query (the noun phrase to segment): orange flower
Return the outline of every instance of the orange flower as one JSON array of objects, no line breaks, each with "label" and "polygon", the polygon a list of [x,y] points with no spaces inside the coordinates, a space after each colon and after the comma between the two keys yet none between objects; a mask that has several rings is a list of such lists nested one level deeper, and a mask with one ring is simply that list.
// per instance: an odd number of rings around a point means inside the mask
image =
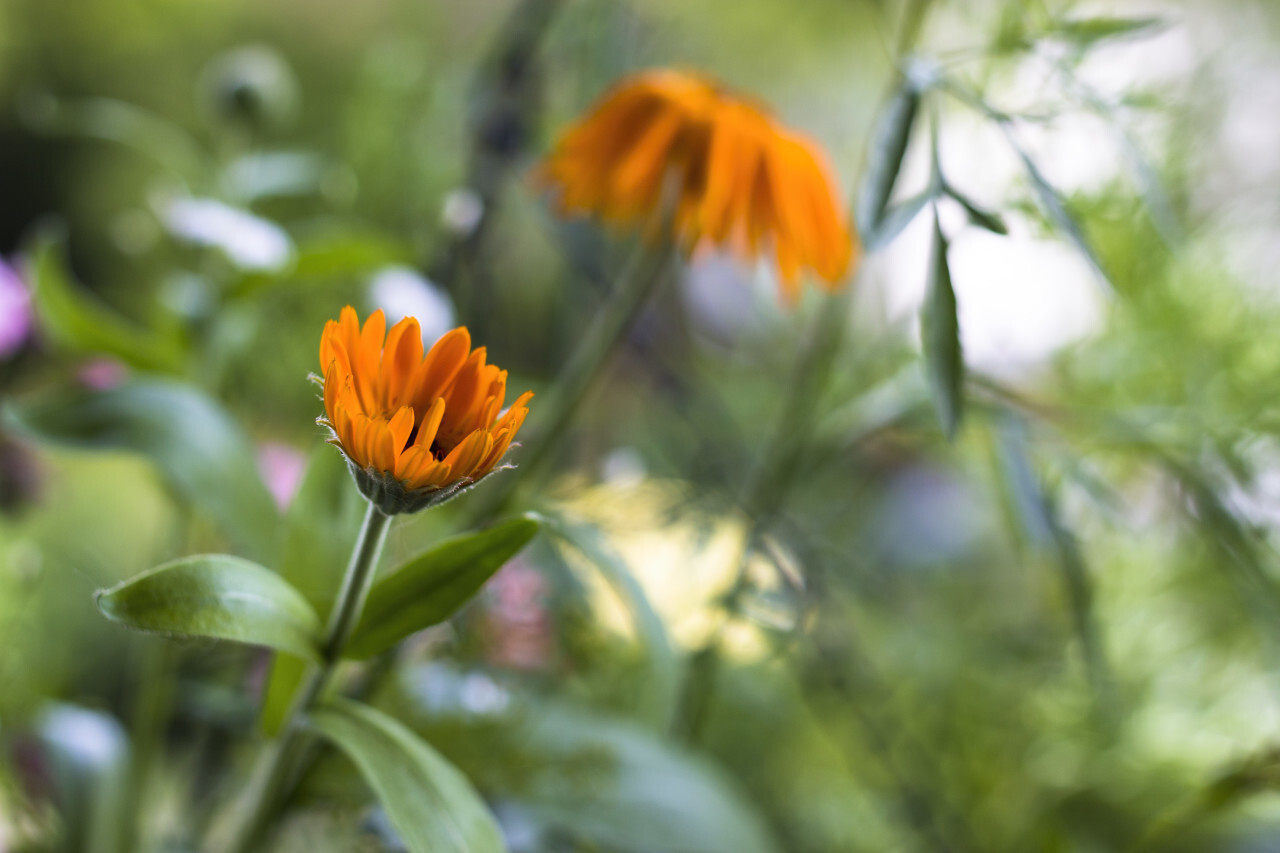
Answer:
[{"label": "orange flower", "polygon": [[814,141],[781,125],[759,106],[728,93],[713,82],[698,75],[670,70],[649,70],[622,80],[562,137],[539,171],[539,180],[558,188],[560,207],[569,214],[590,213],[619,225],[655,224],[662,216],[671,216],[673,236],[687,252],[710,245],[727,248],[747,260],[771,250],[787,299],[798,296],[800,270],[810,268],[833,290],[846,277],[855,259],[855,243],[838,201],[838,190],[823,152]]},{"label": "orange flower", "polygon": [[424,357],[419,325],[415,318],[405,318],[387,332],[383,311],[373,312],[361,329],[355,309],[347,305],[338,320],[326,323],[320,345],[326,417],[319,420],[333,432],[332,440],[343,452],[363,493],[386,513],[411,512],[448,499],[491,473],[503,457],[527,415],[531,392],[524,393],[500,416],[505,397],[507,372],[487,363],[484,347],[471,350],[470,334],[464,326],[446,333]]}]

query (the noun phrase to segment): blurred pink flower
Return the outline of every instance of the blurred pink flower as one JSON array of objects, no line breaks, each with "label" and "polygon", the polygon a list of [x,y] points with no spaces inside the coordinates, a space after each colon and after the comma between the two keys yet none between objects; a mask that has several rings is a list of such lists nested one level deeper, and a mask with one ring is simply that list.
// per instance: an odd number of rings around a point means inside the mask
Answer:
[{"label": "blurred pink flower", "polygon": [[0,359],[9,358],[22,348],[32,332],[33,320],[30,293],[25,283],[16,271],[5,262],[0,261]]},{"label": "blurred pink flower", "polygon": [[540,570],[518,559],[501,569],[486,587],[487,606],[483,621],[490,661],[496,665],[519,670],[541,670],[548,667],[553,657],[554,636],[551,615],[548,608],[550,585]]},{"label": "blurred pink flower", "polygon": [[258,451],[258,463],[260,472],[267,487],[281,512],[286,510],[292,501],[300,485],[306,466],[306,456],[295,447],[283,443],[267,442],[260,445]]},{"label": "blurred pink flower", "polygon": [[77,378],[82,385],[93,390],[103,391],[112,389],[122,384],[128,376],[128,368],[120,362],[109,358],[94,358],[81,364],[76,372]]}]

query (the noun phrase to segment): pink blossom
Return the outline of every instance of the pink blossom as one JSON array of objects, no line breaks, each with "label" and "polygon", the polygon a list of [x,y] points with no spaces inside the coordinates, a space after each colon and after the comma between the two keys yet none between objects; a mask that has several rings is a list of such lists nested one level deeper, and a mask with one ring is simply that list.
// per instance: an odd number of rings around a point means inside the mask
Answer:
[{"label": "pink blossom", "polygon": [[484,622],[489,648],[488,658],[496,665],[518,670],[534,671],[546,669],[552,661],[555,639],[548,604],[550,586],[544,574],[533,566],[518,558],[498,572],[487,587],[487,604]]},{"label": "pink blossom", "polygon": [[81,364],[76,372],[77,378],[82,385],[93,390],[104,391],[117,387],[123,383],[128,375],[128,369],[124,364],[109,358],[95,358]]},{"label": "pink blossom", "polygon": [[30,293],[25,283],[15,270],[0,260],[0,359],[7,359],[19,351],[31,335],[33,323],[33,317]]},{"label": "pink blossom", "polygon": [[286,444],[273,442],[267,442],[260,445],[258,451],[258,463],[260,472],[269,491],[281,511],[286,510],[295,496],[305,472],[306,456],[296,448]]}]

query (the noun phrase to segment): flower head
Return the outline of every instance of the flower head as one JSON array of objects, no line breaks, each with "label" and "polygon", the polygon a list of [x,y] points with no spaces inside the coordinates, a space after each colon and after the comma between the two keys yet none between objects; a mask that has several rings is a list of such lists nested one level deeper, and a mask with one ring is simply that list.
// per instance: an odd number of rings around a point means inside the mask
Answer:
[{"label": "flower head", "polygon": [[612,89],[562,137],[541,168],[540,180],[559,189],[559,202],[565,213],[592,213],[618,225],[639,225],[670,217],[672,236],[688,252],[710,245],[726,248],[746,259],[771,251],[787,298],[798,296],[801,269],[810,269],[831,288],[837,286],[852,268],[856,246],[837,198],[836,184],[821,149],[807,137],[783,126],[757,104],[730,94],[706,77],[670,70],[652,70],[628,77]]},{"label": "flower head", "polygon": [[445,501],[495,470],[526,417],[530,391],[521,395],[503,414],[507,372],[487,363],[484,347],[472,350],[469,331],[462,326],[442,336],[425,355],[417,320],[407,316],[387,332],[384,312],[376,310],[361,327],[353,307],[345,307],[338,321],[328,321],[320,343],[326,417],[320,420],[333,431],[332,441],[342,450],[362,492],[385,513],[411,512]]}]

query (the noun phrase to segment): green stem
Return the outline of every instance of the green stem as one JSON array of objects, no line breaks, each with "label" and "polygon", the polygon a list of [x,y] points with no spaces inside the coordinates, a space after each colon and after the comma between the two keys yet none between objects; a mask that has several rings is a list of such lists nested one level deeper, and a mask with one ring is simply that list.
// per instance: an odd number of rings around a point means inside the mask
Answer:
[{"label": "green stem", "polygon": [[[726,608],[732,612],[745,589],[745,568],[755,538],[782,504],[783,495],[808,441],[808,430],[819,395],[826,389],[836,353],[843,339],[849,307],[846,296],[832,296],[817,318],[781,409],[777,425],[761,459],[744,486],[740,504],[750,517],[745,547],[735,583],[724,599]],[[696,665],[687,678],[676,721],[683,731],[677,732],[689,742],[696,742],[701,736],[718,678],[721,662],[718,647],[722,625],[696,656]],[[932,0],[909,0],[901,17],[894,47],[894,64],[898,66],[919,40]]]},{"label": "green stem", "polygon": [[836,355],[843,341],[849,313],[851,287],[829,296],[814,319],[812,328],[805,336],[806,344],[795,366],[778,414],[778,418],[758,464],[742,490],[740,505],[760,525],[775,511],[808,440],[808,426],[812,422],[818,401],[827,388]]},{"label": "green stem", "polygon": [[600,374],[658,285],[665,277],[674,249],[655,251],[641,243],[628,261],[610,301],[597,317],[557,379],[547,403],[539,408],[543,418],[529,444],[530,450],[520,457],[518,468],[485,494],[485,499],[473,502],[472,520],[477,522],[493,517],[505,507],[520,481],[539,472],[551,460],[565,438],[566,433]]},{"label": "green stem", "polygon": [[371,503],[367,510],[366,515],[333,610],[331,614],[323,648],[323,656],[329,667],[333,666],[355,627],[363,608],[373,581],[377,564],[392,517],[381,512]]},{"label": "green stem", "polygon": [[302,724],[307,713],[330,682],[340,660],[341,652],[357,623],[376,572],[378,561],[392,519],[370,503],[327,627],[322,647],[322,664],[310,668],[296,696],[281,734],[260,753],[241,802],[234,831],[224,853],[249,853],[254,850],[268,822],[285,797],[296,775],[296,769],[308,743]]},{"label": "green stem", "polygon": [[[843,340],[849,309],[848,295],[850,288],[829,297],[813,321],[812,330],[805,336],[806,346],[798,359],[777,416],[777,421],[760,459],[742,489],[739,504],[749,517],[744,548],[734,584],[723,598],[724,607],[731,612],[737,608],[739,599],[746,589],[746,565],[756,538],[767,525],[782,504],[785,493],[805,449],[817,402],[828,385],[836,354]],[[692,744],[701,738],[720,671],[719,641],[723,623],[694,658],[688,673],[676,720],[679,735]]]}]

